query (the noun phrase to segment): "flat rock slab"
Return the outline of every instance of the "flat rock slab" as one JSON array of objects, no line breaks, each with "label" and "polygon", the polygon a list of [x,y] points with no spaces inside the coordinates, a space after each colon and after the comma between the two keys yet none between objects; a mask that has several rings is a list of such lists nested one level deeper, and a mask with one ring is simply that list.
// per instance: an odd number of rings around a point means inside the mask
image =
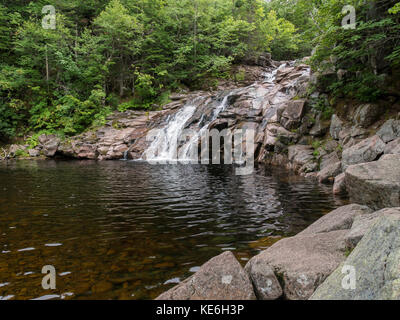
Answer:
[{"label": "flat rock slab", "polygon": [[329,213],[322,217],[306,229],[297,235],[309,235],[326,232],[341,230],[348,230],[352,227],[354,219],[358,216],[368,214],[374,211],[368,207],[356,204],[352,204],[343,206]]},{"label": "flat rock slab", "polygon": [[[368,232],[343,264],[341,264],[315,292],[310,300],[400,300],[400,215],[394,214],[381,217]],[[354,275],[353,281],[351,281],[351,275]],[[345,270],[354,270],[349,272]]]},{"label": "flat rock slab", "polygon": [[346,171],[346,175],[345,180],[347,192],[349,193],[352,202],[369,206],[376,210],[388,207],[400,207],[400,155],[386,155],[379,161],[350,166]]},{"label": "flat rock slab", "polygon": [[160,295],[156,300],[255,300],[256,298],[251,281],[248,275],[231,252],[226,252],[213,258],[207,262],[192,276],[168,291]]},{"label": "flat rock slab", "polygon": [[[344,237],[349,230],[341,230],[325,233],[306,235],[298,235],[294,237],[283,239],[250,260],[246,266],[252,278],[256,277],[260,269],[264,268],[265,270],[272,269],[279,280],[283,290],[285,298],[291,300],[305,300],[309,298],[317,287],[336,269],[339,264],[345,260],[344,250],[345,251]],[[253,282],[258,292],[263,290],[262,284],[259,288],[257,282]],[[254,276],[252,270],[257,270]]]}]

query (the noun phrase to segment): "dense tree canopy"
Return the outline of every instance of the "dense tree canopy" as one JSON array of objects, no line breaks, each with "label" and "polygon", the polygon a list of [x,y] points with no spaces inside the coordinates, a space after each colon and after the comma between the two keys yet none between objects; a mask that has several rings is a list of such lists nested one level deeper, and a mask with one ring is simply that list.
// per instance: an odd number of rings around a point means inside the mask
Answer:
[{"label": "dense tree canopy", "polygon": [[[313,62],[316,68],[329,67],[326,63],[334,54],[336,65],[355,74],[362,71],[363,77],[356,79],[368,87],[382,73],[400,63],[399,30],[399,1],[378,0],[186,0],[13,0],[0,3],[0,139],[36,132],[56,132],[62,135],[73,135],[81,132],[90,126],[103,124],[106,116],[114,109],[150,108],[167,102],[169,92],[184,86],[191,88],[199,87],[210,79],[231,77],[233,66],[265,52],[271,52],[275,59],[291,59],[310,55],[312,50],[316,48]],[[353,4],[357,10],[357,30],[346,30],[341,27],[342,9],[345,4]],[[42,28],[42,7],[52,4],[56,10],[56,29]],[[332,90],[347,88],[347,93],[355,88],[351,76],[347,83],[336,83]],[[360,96],[377,96],[378,92],[365,92],[356,90]]]}]

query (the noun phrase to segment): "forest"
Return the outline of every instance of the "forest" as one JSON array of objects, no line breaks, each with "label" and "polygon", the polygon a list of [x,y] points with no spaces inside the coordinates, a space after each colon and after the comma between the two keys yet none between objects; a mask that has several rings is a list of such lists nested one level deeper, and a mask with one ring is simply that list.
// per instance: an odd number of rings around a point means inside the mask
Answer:
[{"label": "forest", "polygon": [[[216,80],[238,77],[235,66],[247,63],[261,54],[270,52],[274,60],[290,60],[310,56],[313,70],[345,69],[348,76],[331,84],[329,88],[332,96],[345,96],[364,101],[373,101],[384,97],[388,79],[399,74],[400,58],[400,2],[396,0],[127,0],[40,0],[36,1],[15,0],[0,2],[0,139],[3,143],[28,137],[34,140],[41,133],[55,133],[61,137],[74,136],[94,126],[104,125],[107,116],[115,110],[124,111],[129,109],[154,110],[168,103],[170,93],[212,86]],[[354,6],[356,17],[354,28],[344,28],[342,21],[348,13],[342,9],[347,5]],[[48,13],[42,9],[50,5],[55,8],[55,28],[43,28],[43,20]]]}]

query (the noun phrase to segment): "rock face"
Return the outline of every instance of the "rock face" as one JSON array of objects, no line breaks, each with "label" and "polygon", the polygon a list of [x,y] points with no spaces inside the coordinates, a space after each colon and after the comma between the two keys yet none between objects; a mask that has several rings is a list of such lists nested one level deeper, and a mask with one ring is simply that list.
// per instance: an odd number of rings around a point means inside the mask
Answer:
[{"label": "rock face", "polygon": [[356,111],[354,116],[356,125],[358,125],[364,128],[366,128],[373,124],[379,117],[382,114],[381,109],[379,105],[375,104],[366,104],[359,106]]},{"label": "rock face", "polygon": [[[300,235],[290,238],[283,239],[250,260],[246,266],[252,278],[257,277],[264,279],[258,276],[257,270],[264,270],[272,269],[279,280],[282,286],[285,298],[292,300],[304,300],[309,298],[317,287],[331,274],[344,259],[344,238],[347,232],[343,230],[324,233],[305,235]],[[265,285],[265,281],[253,282],[257,292],[262,292]],[[256,270],[254,276],[252,270]]]},{"label": "rock face", "polygon": [[[350,255],[328,278],[316,291],[311,298],[313,300],[400,300],[400,214],[393,214],[379,218]],[[355,272],[353,286],[351,280],[344,279],[350,267]],[[352,275],[351,271],[347,274],[348,278]]]},{"label": "rock face", "polygon": [[350,166],[346,171],[346,175],[345,180],[347,192],[349,193],[352,202],[363,204],[370,206],[371,208],[378,209],[389,207],[396,207],[400,206],[400,155],[386,155],[379,161]]},{"label": "rock face", "polygon": [[360,215],[355,217],[353,224],[350,231],[346,236],[345,240],[347,248],[351,249],[355,248],[360,241],[369,230],[380,217],[389,215],[396,214],[400,215],[400,208],[388,208],[369,214]]},{"label": "rock face", "polygon": [[231,252],[226,252],[210,260],[201,267],[199,271],[192,276],[168,291],[160,295],[156,300],[252,300],[256,299],[251,282],[249,277]]},{"label": "rock face", "polygon": [[342,160],[342,164],[343,170],[346,170],[348,166],[361,163],[369,162],[377,160],[379,156],[383,154],[386,146],[384,142],[377,136],[373,136],[373,137],[366,139],[355,145],[343,151]]},{"label": "rock face", "polygon": [[396,138],[400,138],[400,120],[389,119],[384,125],[383,125],[377,133],[377,135],[381,138],[383,142],[387,143],[396,139]]}]

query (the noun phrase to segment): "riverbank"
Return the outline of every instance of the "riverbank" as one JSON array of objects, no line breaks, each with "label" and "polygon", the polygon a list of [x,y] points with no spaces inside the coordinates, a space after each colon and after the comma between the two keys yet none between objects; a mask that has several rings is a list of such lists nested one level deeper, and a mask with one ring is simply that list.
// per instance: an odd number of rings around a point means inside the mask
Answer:
[{"label": "riverbank", "polygon": [[[376,230],[385,239],[391,239],[396,231],[400,202],[400,161],[400,100],[396,91],[384,101],[368,104],[346,100],[332,100],[326,89],[332,78],[341,76],[341,72],[326,74],[311,73],[310,68],[302,62],[274,62],[275,68],[265,68],[257,81],[250,85],[239,88],[226,87],[216,92],[197,92],[186,95],[175,95],[170,98],[174,100],[160,111],[148,113],[136,112],[115,113],[104,126],[63,141],[55,136],[40,136],[36,147],[29,149],[13,145],[7,150],[11,156],[24,152],[31,156],[60,157],[97,160],[130,159],[139,159],[150,146],[146,136],[150,129],[168,127],[174,117],[189,104],[195,107],[178,129],[199,130],[205,126],[211,130],[251,128],[257,132],[254,146],[256,162],[283,167],[324,184],[332,185],[334,194],[348,193],[353,204],[333,211],[294,237],[283,239],[249,261],[244,270],[231,254],[226,253],[209,261],[194,275],[159,297],[161,299],[265,299],[269,300],[281,298],[291,299],[328,298],[325,288],[340,285],[337,269],[348,261],[363,271],[356,280],[364,284],[372,274],[365,271],[372,264],[366,257],[376,257],[376,265],[382,266],[386,260],[382,258],[382,252],[388,257],[397,257],[397,248],[389,246],[382,251],[376,244]],[[387,286],[394,288],[398,277],[393,273],[386,280],[371,287],[374,292],[367,297],[394,298],[397,291],[388,291]],[[227,96],[227,104],[219,114],[215,116],[214,111]],[[335,299],[348,298],[338,287]],[[383,267],[375,272],[380,278],[386,271]],[[365,297],[362,292],[354,294],[354,298]],[[398,260],[389,265],[394,271]]]}]

